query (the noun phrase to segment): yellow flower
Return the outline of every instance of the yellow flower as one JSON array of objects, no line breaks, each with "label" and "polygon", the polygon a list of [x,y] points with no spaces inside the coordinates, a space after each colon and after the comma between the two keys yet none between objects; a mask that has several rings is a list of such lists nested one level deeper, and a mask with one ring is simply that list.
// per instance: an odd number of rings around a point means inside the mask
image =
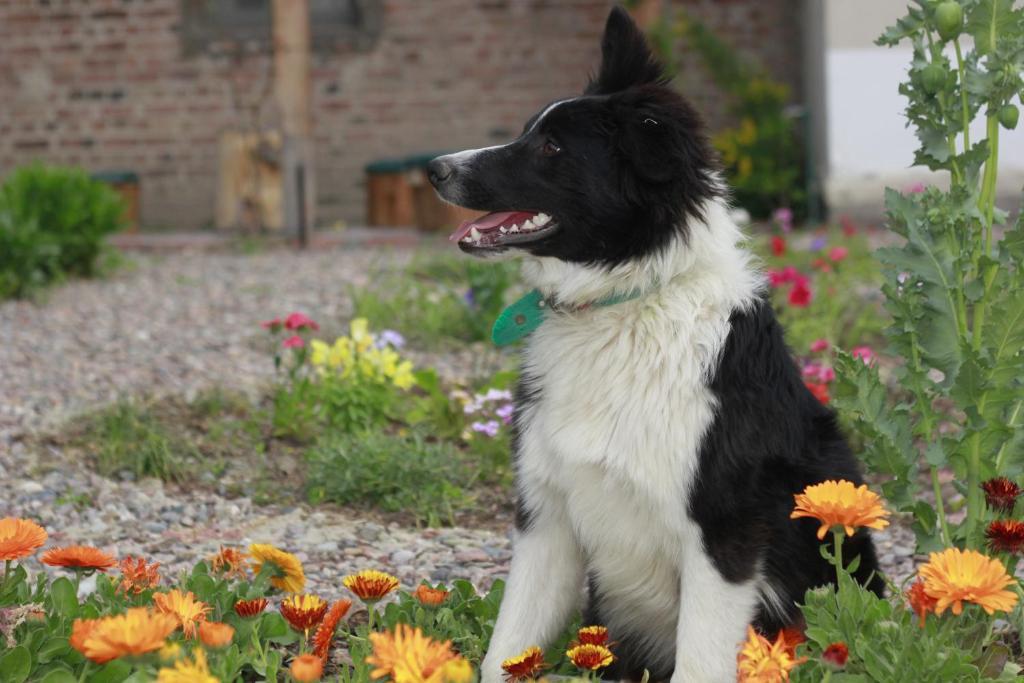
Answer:
[{"label": "yellow flower", "polygon": [[46,531],[39,525],[26,519],[7,517],[0,520],[0,561],[10,561],[22,558],[32,554],[35,550],[45,544],[48,536]]},{"label": "yellow flower", "polygon": [[755,122],[750,117],[745,117],[741,122],[736,138],[739,143],[745,146],[749,145],[755,141],[757,137],[757,130]]},{"label": "yellow flower", "polygon": [[951,606],[954,614],[959,615],[962,611],[964,602],[970,602],[980,605],[990,616],[996,611],[1011,611],[1018,601],[1017,593],[1004,589],[1017,582],[1009,575],[1001,562],[972,550],[963,551],[957,548],[950,548],[938,553],[931,553],[928,562],[920,567],[919,574],[923,580],[925,594],[936,601],[935,610],[939,615]]},{"label": "yellow flower", "polygon": [[322,678],[323,670],[323,662],[320,657],[310,654],[301,654],[294,659],[290,667],[291,676],[299,683],[314,683]]},{"label": "yellow flower", "polygon": [[176,662],[173,668],[162,667],[158,673],[157,683],[219,683],[218,679],[210,674],[205,653],[202,649],[197,649],[194,654],[194,661],[188,661],[183,659]]},{"label": "yellow flower", "polygon": [[789,680],[789,672],[801,661],[795,659],[781,634],[772,644],[748,625],[747,633],[748,637],[737,658],[738,683],[776,683]]},{"label": "yellow flower", "polygon": [[737,179],[741,181],[748,179],[752,173],[752,159],[746,155],[739,158],[737,169]]},{"label": "yellow flower", "polygon": [[328,603],[314,595],[302,594],[304,595],[293,595],[282,602],[280,608],[282,615],[289,624],[297,631],[307,632],[321,621],[328,608]]},{"label": "yellow flower", "polygon": [[205,621],[207,614],[213,609],[204,602],[196,600],[196,596],[191,592],[184,593],[177,588],[166,593],[157,593],[153,595],[153,601],[159,611],[173,616],[182,629],[186,637],[192,638],[196,636],[199,623]]},{"label": "yellow flower", "polygon": [[344,577],[343,584],[359,598],[365,602],[374,602],[386,596],[398,587],[399,583],[397,578],[389,574],[374,570],[363,570],[355,574]]},{"label": "yellow flower", "polygon": [[362,353],[371,347],[373,340],[371,336],[368,332],[368,322],[366,318],[356,318],[351,321],[350,326],[350,332],[351,338],[354,343],[357,352]]},{"label": "yellow flower", "polygon": [[393,383],[398,387],[402,389],[407,389],[411,387],[415,384],[415,378],[412,372],[413,365],[411,361],[404,361],[396,367],[393,379]]},{"label": "yellow flower", "polygon": [[310,353],[310,363],[317,368],[327,364],[331,348],[328,344],[321,340],[313,338],[310,342],[311,355]]},{"label": "yellow flower", "polygon": [[593,671],[606,667],[615,661],[615,657],[611,651],[605,646],[592,644],[581,644],[569,649],[566,654],[570,661],[579,669]]},{"label": "yellow flower", "polygon": [[93,662],[103,663],[128,655],[139,655],[158,650],[164,646],[166,639],[177,627],[177,622],[174,617],[142,607],[129,609],[125,614],[99,619],[76,619],[72,626],[71,645]]},{"label": "yellow flower", "polygon": [[848,535],[853,535],[857,527],[863,526],[875,529],[885,528],[888,524],[886,518],[889,514],[881,504],[879,496],[868,489],[866,485],[855,487],[853,483],[845,480],[831,480],[806,487],[802,493],[795,495],[796,507],[790,517],[794,519],[805,517],[817,518],[822,524],[817,533],[818,540],[823,539],[827,531],[834,526],[843,526]]},{"label": "yellow flower", "polygon": [[371,671],[371,678],[389,677],[394,683],[469,683],[473,675],[472,669],[466,660],[452,651],[450,641],[435,641],[424,635],[419,629],[400,623],[394,632],[369,634],[373,649],[372,654],[366,658],[366,663],[376,668]]},{"label": "yellow flower", "polygon": [[291,593],[300,593],[305,585],[305,577],[301,561],[294,555],[279,549],[269,544],[252,544],[248,549],[253,562],[253,571],[258,575],[265,563],[271,565],[275,569],[275,574],[270,580],[271,585],[280,590]]},{"label": "yellow flower", "polygon": [[336,369],[340,367],[348,367],[351,363],[353,355],[352,348],[352,343],[350,339],[346,337],[341,337],[336,340],[330,351],[327,362],[332,369]]}]

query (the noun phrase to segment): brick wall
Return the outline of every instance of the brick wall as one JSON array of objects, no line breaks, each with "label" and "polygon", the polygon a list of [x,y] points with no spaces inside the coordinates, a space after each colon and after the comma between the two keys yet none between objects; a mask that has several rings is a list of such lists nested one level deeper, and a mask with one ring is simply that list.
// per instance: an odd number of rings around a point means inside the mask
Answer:
[{"label": "brick wall", "polygon": [[[152,228],[195,229],[212,223],[220,134],[257,114],[264,124],[274,124],[273,104],[264,97],[270,60],[259,53],[240,58],[225,52],[185,56],[180,33],[182,0],[3,0],[0,4],[0,176],[14,166],[36,160],[81,165],[91,170],[134,170],[142,177],[142,222]],[[313,98],[320,222],[364,220],[363,166],[372,158],[494,144],[517,134],[526,118],[544,102],[579,91],[597,59],[599,34],[610,2],[606,0],[384,0],[383,30],[370,51],[339,50],[314,57]],[[673,0],[708,22],[744,52],[796,87],[799,80],[798,0]],[[714,123],[722,121],[722,105],[699,65],[687,60],[679,78],[683,88]]]}]

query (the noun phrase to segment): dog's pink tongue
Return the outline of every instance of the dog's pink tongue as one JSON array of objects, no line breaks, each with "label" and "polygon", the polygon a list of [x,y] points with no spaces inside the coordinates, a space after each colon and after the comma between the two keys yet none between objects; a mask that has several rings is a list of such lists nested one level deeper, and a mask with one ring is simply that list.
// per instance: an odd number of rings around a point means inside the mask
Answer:
[{"label": "dog's pink tongue", "polygon": [[457,242],[467,235],[474,227],[480,231],[496,228],[501,225],[507,223],[512,219],[521,215],[523,221],[535,215],[530,212],[511,211],[509,212],[493,212],[474,219],[464,221],[449,237],[450,240]]}]

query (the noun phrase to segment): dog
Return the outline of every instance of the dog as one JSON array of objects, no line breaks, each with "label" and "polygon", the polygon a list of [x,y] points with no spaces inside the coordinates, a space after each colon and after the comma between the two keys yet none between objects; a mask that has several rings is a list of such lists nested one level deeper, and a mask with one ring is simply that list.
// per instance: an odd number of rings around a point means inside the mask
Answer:
[{"label": "dog", "polygon": [[[604,677],[699,682],[735,681],[737,653],[750,623],[768,636],[797,622],[806,590],[832,581],[835,569],[820,556],[816,520],[790,520],[796,492],[829,478],[861,482],[860,470],[831,413],[805,387],[765,293],[764,279],[730,215],[726,189],[698,114],[667,82],[643,35],[624,10],[614,8],[605,27],[600,68],[581,95],[550,103],[528,121],[519,137],[508,144],[438,157],[428,165],[428,176],[443,201],[490,214],[463,224],[452,237],[463,252],[476,256],[521,255],[525,280],[539,291],[541,324],[527,336],[515,400],[513,451],[517,490],[516,537],[508,582],[482,673],[484,683],[502,680],[501,662],[532,645],[547,647],[562,633],[585,599],[585,623],[607,626],[618,657]],[[843,557],[861,557],[855,578],[880,592],[875,551],[866,531],[847,539]]]}]

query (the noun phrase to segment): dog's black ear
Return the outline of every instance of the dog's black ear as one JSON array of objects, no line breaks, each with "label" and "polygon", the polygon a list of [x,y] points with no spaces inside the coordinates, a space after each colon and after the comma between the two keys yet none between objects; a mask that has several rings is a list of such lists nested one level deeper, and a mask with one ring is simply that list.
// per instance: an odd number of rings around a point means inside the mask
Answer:
[{"label": "dog's black ear", "polygon": [[664,82],[664,67],[655,57],[650,49],[643,33],[623,8],[615,5],[609,14],[602,40],[602,62],[597,76],[592,78],[585,90],[585,95],[609,94],[621,91],[633,86]]}]

